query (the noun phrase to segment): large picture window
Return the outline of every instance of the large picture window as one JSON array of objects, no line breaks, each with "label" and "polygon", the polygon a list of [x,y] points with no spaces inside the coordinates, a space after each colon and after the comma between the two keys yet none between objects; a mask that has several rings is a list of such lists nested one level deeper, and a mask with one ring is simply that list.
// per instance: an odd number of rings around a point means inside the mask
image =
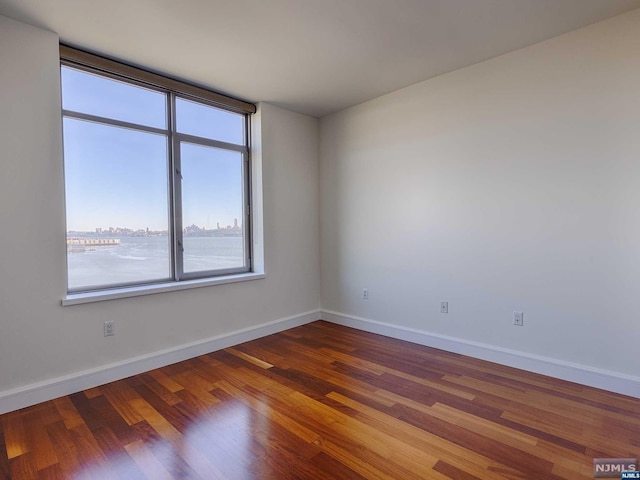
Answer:
[{"label": "large picture window", "polygon": [[224,107],[208,100],[63,59],[61,67],[67,232],[67,276],[69,294],[219,276],[251,271],[251,262],[249,222],[250,192],[248,113]]}]

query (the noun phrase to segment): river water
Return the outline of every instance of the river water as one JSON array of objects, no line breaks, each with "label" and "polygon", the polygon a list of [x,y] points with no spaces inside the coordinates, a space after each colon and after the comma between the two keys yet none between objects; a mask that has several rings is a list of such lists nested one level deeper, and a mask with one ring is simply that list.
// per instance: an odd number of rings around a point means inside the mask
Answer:
[{"label": "river water", "polygon": [[[92,247],[83,251],[70,251],[67,256],[69,290],[89,289],[106,286],[136,283],[149,283],[171,279],[170,269],[169,240],[167,236],[149,237],[120,237],[120,245]],[[243,237],[184,237],[184,272],[196,272],[232,268],[242,268],[244,264],[244,252]]]}]

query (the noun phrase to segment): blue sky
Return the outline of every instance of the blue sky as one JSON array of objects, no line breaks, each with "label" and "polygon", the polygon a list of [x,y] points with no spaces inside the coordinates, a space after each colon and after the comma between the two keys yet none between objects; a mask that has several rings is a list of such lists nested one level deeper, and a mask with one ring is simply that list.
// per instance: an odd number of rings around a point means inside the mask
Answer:
[{"label": "blue sky", "polygon": [[[168,226],[168,199],[167,138],[162,135],[121,128],[69,118],[64,118],[67,230],[93,231],[97,228],[122,227],[137,229],[166,230]],[[240,153],[183,143],[181,149],[183,184],[183,222],[185,226],[193,224],[210,229],[233,224],[235,217],[242,224],[242,157]],[[69,68],[62,67],[63,108],[164,129],[167,121],[165,115],[166,97],[161,93],[102,78]],[[177,125],[180,132],[236,143],[243,143],[242,116],[179,99],[176,106]]]}]

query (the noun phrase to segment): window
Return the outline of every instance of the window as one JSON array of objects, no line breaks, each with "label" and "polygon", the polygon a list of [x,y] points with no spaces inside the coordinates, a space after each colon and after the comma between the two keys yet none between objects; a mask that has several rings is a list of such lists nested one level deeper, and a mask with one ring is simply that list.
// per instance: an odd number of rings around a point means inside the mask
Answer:
[{"label": "window", "polygon": [[[214,277],[251,271],[250,210],[249,114],[256,110],[253,105],[61,46],[61,66],[67,238],[67,276],[69,293],[93,292],[119,288]],[[91,59],[88,65],[76,59]]]}]

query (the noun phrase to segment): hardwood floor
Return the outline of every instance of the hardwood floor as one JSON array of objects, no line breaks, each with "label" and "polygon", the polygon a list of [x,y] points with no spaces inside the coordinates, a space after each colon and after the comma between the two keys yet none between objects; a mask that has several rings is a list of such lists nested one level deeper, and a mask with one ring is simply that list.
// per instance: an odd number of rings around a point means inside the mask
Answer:
[{"label": "hardwood floor", "polygon": [[637,457],[640,453],[640,400],[585,387],[320,321],[281,333],[113,383],[0,416],[0,479],[13,479],[314,479],[592,479],[594,457]]}]

